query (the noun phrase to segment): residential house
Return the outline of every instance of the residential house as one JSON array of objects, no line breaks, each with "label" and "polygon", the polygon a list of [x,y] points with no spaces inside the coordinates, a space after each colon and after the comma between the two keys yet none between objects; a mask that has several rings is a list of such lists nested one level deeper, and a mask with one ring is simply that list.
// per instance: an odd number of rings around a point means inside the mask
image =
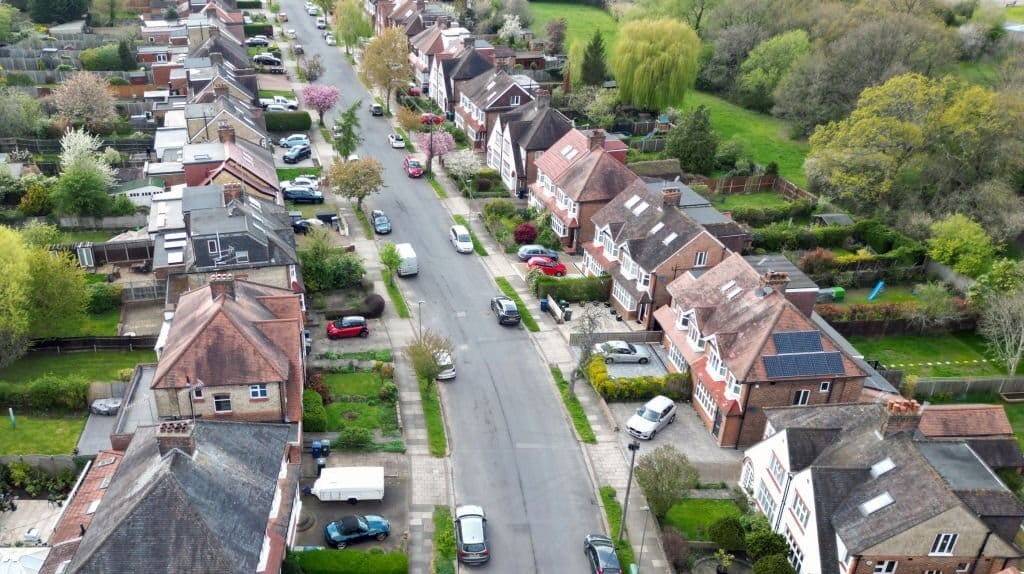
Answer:
[{"label": "residential house", "polygon": [[167,44],[159,44],[157,45],[141,45],[136,47],[136,62],[143,64],[151,64],[175,62],[179,59],[183,60],[188,51],[188,46],[178,46]]},{"label": "residential house", "polygon": [[994,469],[1011,469],[1018,472],[1024,469],[1024,456],[1015,436],[1013,428],[1002,405],[976,404],[951,404],[947,405],[930,405],[921,412],[917,436],[934,441],[946,441],[950,440],[966,442],[985,464]]},{"label": "residential house", "polygon": [[186,21],[190,31],[190,38],[192,35],[191,30],[196,27],[201,27],[205,26],[219,28],[222,32],[227,34],[241,42],[245,38],[243,12],[237,8],[228,6],[220,2],[211,0],[197,12],[191,12]]},{"label": "residential house", "polygon": [[[678,180],[668,181],[659,178],[643,177],[648,188],[654,192],[678,195],[677,207],[702,226],[733,252],[743,252],[752,244],[752,236],[749,229],[716,209],[709,201]],[[796,270],[795,266],[785,260],[790,265],[785,269],[776,269],[780,271]],[[797,275],[792,274],[789,290],[794,289],[793,281]],[[816,292],[817,286],[811,283]],[[629,164],[631,170],[634,164]],[[801,277],[807,277],[800,273]]]},{"label": "residential house", "polygon": [[540,90],[533,101],[508,112],[498,115],[490,132],[487,147],[487,165],[499,173],[507,188],[516,192],[518,196],[524,197],[529,185],[536,181],[537,175],[536,160],[572,128],[572,121],[555,108],[550,107],[550,93]]},{"label": "residential house", "polygon": [[594,236],[594,226],[590,218],[615,196],[633,184],[643,181],[624,166],[626,147],[620,140],[606,138],[605,132],[599,129],[586,131],[572,129],[536,160],[538,174],[537,180],[530,188],[529,206],[551,213],[551,226],[566,251],[573,253],[580,251],[583,242]]},{"label": "residential house", "polygon": [[463,45],[463,39],[469,36],[470,32],[464,28],[449,28],[441,24],[435,24],[417,34],[410,39],[411,48],[409,58],[416,82],[423,94],[428,94],[430,90],[430,75],[436,56],[444,59],[452,57],[450,51],[453,46],[460,49]]},{"label": "residential house", "polygon": [[115,198],[122,195],[127,197],[137,206],[149,207],[152,202],[152,197],[165,191],[165,185],[163,180],[155,177],[146,177],[116,185],[109,194]]},{"label": "residential house", "polygon": [[431,73],[429,95],[450,118],[454,118],[454,106],[461,101],[461,88],[463,83],[479,76],[493,69],[493,62],[489,57],[486,49],[476,47],[477,40],[471,37],[464,37],[464,48],[456,55],[450,58],[435,56]]},{"label": "residential house", "polygon": [[592,238],[584,242],[584,274],[589,275],[609,274],[612,279],[612,304],[623,317],[641,324],[643,329],[652,330],[654,322],[654,310],[670,303],[667,285],[690,268],[702,270],[715,266],[730,253],[724,244],[678,207],[680,188],[668,188],[655,192],[641,181],[635,181],[590,217],[595,229]]},{"label": "residential house", "polygon": [[210,34],[199,42],[192,45],[190,51],[190,58],[209,58],[212,64],[223,63],[231,69],[235,70],[252,69],[253,65],[244,44],[230,36],[221,34],[218,28],[209,29]]},{"label": "residential house", "polygon": [[179,298],[152,384],[158,415],[162,418],[185,418],[198,417],[259,422],[297,422],[301,420],[304,373],[303,307],[300,295],[287,290],[238,279],[229,273],[210,275],[204,286],[183,293]]},{"label": "residential house", "polygon": [[655,318],[664,330],[663,344],[668,351],[670,371],[691,371],[693,383],[693,406],[718,445],[737,448],[751,445],[762,438],[765,424],[764,407],[850,402],[858,401],[864,384],[865,374],[851,356],[837,343],[824,333],[785,296],[784,291],[788,278],[784,273],[770,272],[760,275],[739,254],[733,253],[712,268],[701,273],[687,272],[667,286],[673,303],[657,309]]},{"label": "residential house", "polygon": [[271,151],[242,139],[235,139],[234,129],[230,124],[217,126],[218,140],[208,143],[191,143],[183,146],[181,160],[188,185],[197,186],[210,184],[241,183],[245,192],[261,194],[273,200],[279,200],[279,183]]},{"label": "residential house", "polygon": [[188,143],[207,143],[218,140],[223,132],[221,128],[225,126],[231,127],[237,140],[244,140],[256,146],[265,147],[272,145],[267,134],[262,109],[245,103],[229,96],[226,87],[210,102],[198,102],[186,104],[184,112],[189,139]]},{"label": "residential house", "polygon": [[464,82],[460,91],[459,103],[455,107],[455,125],[465,132],[477,151],[484,151],[486,146],[486,138],[501,113],[510,111],[533,101],[533,95],[516,83],[510,75],[500,70],[493,70]]},{"label": "residential house", "polygon": [[[266,574],[279,572],[287,547],[293,543],[300,507],[298,483],[299,467],[287,442],[294,429],[288,425],[199,420],[170,422],[137,428],[116,464],[101,466],[113,453],[101,452],[71,500],[57,530],[70,530],[72,537],[56,544],[41,572],[48,574],[74,574],[122,572],[146,572],[152,574],[187,572]],[[84,512],[78,511],[86,500],[90,501]],[[106,470],[117,464],[111,477]],[[102,491],[101,498],[95,498],[95,490]]]},{"label": "residential house", "polygon": [[512,47],[503,45],[495,46],[494,58],[496,67],[510,73],[514,73],[517,69],[528,70],[543,70],[546,66],[546,60],[542,52],[534,51],[519,51]]},{"label": "residential house", "polygon": [[833,404],[765,409],[765,439],[745,450],[740,485],[754,499],[756,508],[767,517],[773,530],[784,536],[789,546],[789,560],[799,574],[878,574],[933,573],[990,574],[1016,564],[1023,553],[1014,543],[1024,517],[1024,507],[1018,498],[1003,484],[966,441],[936,441],[914,438],[922,417],[920,404],[900,398],[884,403]]},{"label": "residential house", "polygon": [[185,25],[177,21],[155,20],[142,20],[139,31],[139,37],[143,42],[155,45],[160,44],[165,45],[184,46],[188,46],[188,31]]},{"label": "residential house", "polygon": [[[258,79],[251,68],[243,70],[232,69],[225,63],[213,63],[214,58],[211,58],[211,65],[197,68],[188,68],[181,70],[187,74],[187,83],[182,86],[192,97],[190,101],[195,102],[211,101],[222,94],[225,87],[228,95],[242,102],[253,104],[258,104]],[[174,73],[170,82],[174,83]]]}]

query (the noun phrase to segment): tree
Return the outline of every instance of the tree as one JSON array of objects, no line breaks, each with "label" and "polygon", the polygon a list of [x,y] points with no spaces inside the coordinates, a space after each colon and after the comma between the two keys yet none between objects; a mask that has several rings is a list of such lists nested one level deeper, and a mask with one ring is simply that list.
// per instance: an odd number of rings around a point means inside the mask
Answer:
[{"label": "tree", "polygon": [[357,210],[362,210],[362,201],[368,196],[378,192],[384,183],[382,175],[384,166],[377,160],[373,158],[364,158],[359,160],[349,161],[336,161],[330,166],[327,176],[329,184],[335,193],[339,196],[357,200]]},{"label": "tree", "polygon": [[756,45],[768,37],[768,31],[757,23],[745,22],[727,27],[718,34],[710,48],[702,56],[702,67],[698,77],[698,86],[702,89],[714,92],[729,92],[733,89],[741,64]]},{"label": "tree", "polygon": [[425,172],[428,174],[432,173],[432,162],[435,157],[443,157],[457,148],[456,144],[453,136],[446,131],[441,131],[432,127],[428,132],[420,132],[415,134],[417,149],[426,154],[426,162]]},{"label": "tree", "polygon": [[19,204],[19,209],[28,217],[49,215],[53,211],[54,207],[51,191],[45,187],[45,185],[39,182],[35,182],[28,185],[26,192],[22,197]]},{"label": "tree", "polygon": [[478,155],[469,149],[455,151],[449,154],[445,159],[445,169],[458,185],[468,187],[473,177],[482,169],[483,165]]},{"label": "tree", "polygon": [[17,13],[17,9],[9,4],[2,4],[0,7],[0,42],[10,42],[15,31],[14,25],[15,17]]},{"label": "tree", "polygon": [[347,54],[351,54],[351,48],[357,45],[360,38],[369,37],[373,35],[372,25],[361,3],[357,0],[339,0],[335,9],[336,32],[344,47]]},{"label": "tree", "polygon": [[568,383],[568,395],[571,397],[575,396],[575,385],[577,378],[581,378],[593,355],[593,349],[597,341],[595,335],[601,328],[602,320],[605,315],[603,307],[595,302],[588,302],[583,304],[574,316],[573,332],[579,335],[579,354],[576,367],[570,375]]},{"label": "tree", "polygon": [[[586,53],[584,45],[578,41],[573,41],[570,45],[568,52],[565,68],[565,72],[567,76],[567,86],[575,87],[583,85],[583,81],[582,68]],[[570,88],[566,87],[567,91]]]},{"label": "tree", "polygon": [[345,110],[335,124],[335,135],[333,139],[333,147],[341,158],[346,158],[353,154],[362,142],[363,138],[360,128],[360,120],[358,114],[358,110],[361,105],[361,100],[354,103]]},{"label": "tree", "polygon": [[368,84],[384,92],[384,102],[389,113],[391,96],[395,87],[409,78],[410,72],[408,61],[408,40],[402,27],[389,27],[369,41],[364,49],[361,73]]},{"label": "tree", "polygon": [[638,0],[623,15],[626,20],[641,20],[646,19],[653,20],[665,18],[677,19],[686,22],[691,28],[699,33],[706,17],[713,9],[718,0]]},{"label": "tree", "polygon": [[600,29],[595,31],[585,49],[579,70],[581,83],[588,85],[601,85],[608,76],[604,42]]},{"label": "tree", "polygon": [[60,156],[60,163],[62,171],[74,169],[94,170],[100,175],[107,186],[113,185],[114,179],[113,171],[107,161],[108,155],[99,153],[103,143],[101,139],[82,130],[69,129],[61,138],[62,150]]},{"label": "tree", "polygon": [[620,101],[645,110],[661,110],[668,107],[681,105],[688,90],[692,87],[699,68],[698,59],[701,43],[696,33],[686,24],[676,20],[663,19],[633,21],[622,27],[618,41],[614,48],[610,64],[618,85]]},{"label": "tree", "polygon": [[30,321],[29,303],[30,265],[28,251],[18,233],[10,228],[0,225],[0,267],[3,271],[0,275],[0,368],[5,368],[22,356],[27,350]]},{"label": "tree", "polygon": [[740,551],[745,550],[745,535],[742,523],[736,516],[726,516],[715,521],[708,528],[707,533],[709,538],[722,549],[733,551],[739,550]]},{"label": "tree", "polygon": [[88,5],[87,0],[30,0],[29,5],[29,10],[31,17],[34,22],[47,24],[50,23],[62,23],[79,18],[85,13]]},{"label": "tree", "polygon": [[679,159],[681,168],[685,173],[702,174],[710,174],[714,169],[719,140],[710,123],[710,112],[706,106],[702,105],[685,114],[670,131],[666,140],[665,155]]},{"label": "tree", "polygon": [[438,359],[446,355],[450,357],[454,357],[454,348],[450,341],[432,330],[427,329],[418,334],[414,342],[406,348],[406,354],[417,376],[426,383],[428,387],[434,384],[438,375],[442,372],[443,368]]},{"label": "tree", "polygon": [[5,88],[0,91],[0,124],[4,127],[3,131],[10,137],[29,137],[35,135],[43,115],[37,99],[26,93],[9,88]]},{"label": "tree", "polygon": [[981,316],[979,331],[986,341],[989,351],[1002,362],[1010,376],[1014,375],[1021,360],[1024,355],[1024,290],[1018,290],[1000,297],[984,307]]},{"label": "tree", "polygon": [[107,83],[101,76],[88,72],[78,72],[73,74],[54,90],[53,99],[59,116],[76,126],[84,126],[92,132],[102,129],[114,122],[117,116],[114,101],[107,89]]},{"label": "tree", "polygon": [[518,16],[511,14],[505,14],[503,23],[497,34],[498,38],[505,43],[513,46],[517,40],[522,37],[523,29]]},{"label": "tree", "polygon": [[410,133],[414,132],[423,128],[421,114],[415,110],[401,106],[396,110],[395,117],[398,124],[405,132]]},{"label": "tree", "polygon": [[996,253],[996,248],[983,228],[977,223],[962,214],[953,214],[931,225],[932,237],[928,239],[928,256],[937,261],[951,266],[958,273],[974,278],[987,268]]},{"label": "tree", "polygon": [[321,55],[317,54],[310,57],[304,57],[299,60],[298,64],[303,75],[307,81],[311,82],[316,80],[321,75],[323,66]]},{"label": "tree", "polygon": [[394,243],[390,241],[384,242],[379,251],[379,256],[381,264],[389,271],[389,284],[394,285],[394,278],[397,270],[401,263],[401,257]]},{"label": "tree", "polygon": [[756,561],[757,559],[775,554],[785,554],[790,550],[787,541],[781,534],[774,532],[769,528],[764,528],[745,533],[745,548],[748,555]]},{"label": "tree", "polygon": [[63,233],[57,226],[37,220],[27,222],[20,230],[20,233],[23,241],[26,246],[36,248],[42,248],[62,243],[63,237]]},{"label": "tree", "polygon": [[65,171],[58,177],[57,182],[51,194],[51,198],[55,209],[58,213],[98,217],[108,214],[113,202],[107,192],[108,188],[105,181],[99,172],[76,167]]},{"label": "tree", "polygon": [[360,259],[353,253],[339,254],[331,242],[328,232],[323,229],[316,228],[309,233],[305,250],[298,252],[304,280],[307,288],[311,292],[318,292],[352,287],[361,283],[366,271]]},{"label": "tree", "polygon": [[990,297],[1012,292],[1024,285],[1024,263],[1003,257],[995,260],[987,272],[979,276],[975,284],[970,287],[969,298],[973,303],[977,303],[984,307]]},{"label": "tree", "polygon": [[803,30],[797,29],[761,42],[749,54],[747,58],[740,66],[740,74],[737,82],[741,97],[746,105],[758,111],[766,112],[773,106],[772,93],[791,68],[794,62],[810,52],[810,42],[807,33]]},{"label": "tree", "polygon": [[37,247],[29,250],[30,279],[28,287],[28,307],[31,327],[29,333],[32,338],[46,338],[64,335],[68,324],[76,324],[85,318],[88,295],[84,271],[78,264],[77,259],[70,252],[51,253],[44,247]]},{"label": "tree", "polygon": [[169,7],[164,11],[163,16],[164,20],[171,21],[175,21],[179,19],[179,15],[177,11],[174,7]]},{"label": "tree", "polygon": [[138,64],[135,58],[135,49],[134,42],[128,39],[121,39],[118,43],[118,53],[121,67],[118,69],[129,71],[138,69]]},{"label": "tree", "polygon": [[753,570],[753,574],[797,574],[796,571],[790,563],[786,554],[779,553],[764,557],[758,560],[754,563]]},{"label": "tree", "polygon": [[116,20],[117,14],[125,11],[126,4],[124,0],[92,0],[92,10],[94,15],[98,16],[98,24],[103,25],[110,25]]},{"label": "tree", "polygon": [[659,519],[664,518],[671,506],[687,496],[688,491],[696,487],[699,480],[699,472],[689,461],[687,457],[671,445],[664,445],[641,458],[635,470],[637,484],[642,488],[652,512]]},{"label": "tree", "polygon": [[545,46],[545,52],[549,55],[554,55],[561,54],[564,49],[564,45],[568,23],[565,18],[560,18],[549,21],[545,26],[545,30],[547,38],[547,42]]},{"label": "tree", "polygon": [[319,125],[323,127],[325,114],[337,104],[341,95],[340,90],[334,86],[309,84],[302,90],[302,100],[305,105],[315,110],[319,116]]},{"label": "tree", "polygon": [[940,327],[948,324],[960,315],[945,284],[937,282],[916,285],[914,291],[917,301],[909,316],[910,322],[921,329]]}]

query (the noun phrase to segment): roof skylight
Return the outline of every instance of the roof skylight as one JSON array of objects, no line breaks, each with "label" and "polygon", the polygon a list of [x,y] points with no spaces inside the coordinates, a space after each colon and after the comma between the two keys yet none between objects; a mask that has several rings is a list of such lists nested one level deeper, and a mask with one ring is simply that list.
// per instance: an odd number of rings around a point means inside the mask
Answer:
[{"label": "roof skylight", "polygon": [[887,491],[859,505],[859,509],[862,515],[867,516],[875,512],[892,504],[894,501],[893,497]]},{"label": "roof skylight", "polygon": [[887,457],[871,466],[871,477],[876,478],[895,468],[895,464],[888,456]]}]

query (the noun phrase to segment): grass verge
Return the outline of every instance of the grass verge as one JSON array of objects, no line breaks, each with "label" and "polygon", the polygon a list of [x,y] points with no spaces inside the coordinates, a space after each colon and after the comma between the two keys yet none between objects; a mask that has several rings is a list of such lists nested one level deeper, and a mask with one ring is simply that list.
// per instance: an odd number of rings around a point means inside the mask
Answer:
[{"label": "grass verge", "polygon": [[0,382],[19,383],[32,380],[48,374],[60,377],[76,377],[91,381],[118,381],[118,370],[125,368],[134,368],[137,363],[156,363],[156,354],[152,351],[103,351],[101,352],[81,352],[56,355],[47,353],[39,353],[26,355],[5,369],[0,370]]},{"label": "grass verge", "polygon": [[356,216],[360,223],[361,228],[362,228],[367,239],[374,239],[374,233],[373,228],[369,219],[365,213],[360,209],[354,209]]},{"label": "grass verge", "polygon": [[436,505],[433,513],[434,535],[434,574],[455,574],[456,546],[453,519],[450,508],[444,505]]},{"label": "grass verge", "polygon": [[[290,90],[259,90],[258,95],[259,98],[271,98],[275,96],[279,96],[291,99],[295,97],[294,92]],[[259,54],[261,50],[264,51],[268,51],[264,48],[259,48],[255,51]]]},{"label": "grass verge", "polygon": [[400,127],[395,127],[395,133],[401,136],[405,144],[405,149],[409,152],[413,153],[416,151],[413,143],[407,136],[406,132]]},{"label": "grass verge", "polygon": [[[608,486],[600,487],[600,492],[603,505],[611,531],[608,535],[614,539],[617,536],[622,523],[622,509],[616,498],[616,490],[612,487]],[[635,563],[633,551],[628,541],[628,537],[623,537],[623,540],[616,542],[616,549],[623,572],[629,571],[629,565]]]},{"label": "grass verge", "polygon": [[292,168],[278,168],[276,171],[279,181],[291,180],[301,175],[310,175],[319,176],[323,168],[315,167],[294,167]]},{"label": "grass verge", "polygon": [[408,307],[404,298],[396,283],[392,280],[390,271],[386,269],[382,269],[381,273],[389,296],[396,311],[400,318],[410,318],[410,313]]},{"label": "grass verge", "polygon": [[575,40],[586,46],[596,29],[601,31],[606,50],[610,51],[613,47],[617,35],[618,25],[615,19],[608,11],[592,6],[572,3],[544,2],[535,1],[529,3],[530,10],[534,17],[535,22],[533,26],[533,30],[541,30],[547,22],[561,18],[566,18],[568,25],[566,31],[565,47],[567,51]]},{"label": "grass verge", "polygon": [[732,500],[696,499],[686,499],[672,506],[666,515],[665,524],[672,526],[685,535],[688,540],[709,540],[706,531],[709,526],[720,519],[730,516],[740,517],[741,512]]},{"label": "grass verge", "polygon": [[596,444],[596,437],[578,397],[574,396],[570,397],[568,393],[569,384],[564,378],[563,374],[557,366],[549,365],[550,371],[559,389],[564,403],[570,415],[573,424],[582,441],[589,444]]},{"label": "grass verge", "polygon": [[64,417],[47,417],[20,415],[15,411],[16,429],[11,429],[9,422],[0,427],[0,454],[11,455],[39,454],[44,455],[63,455],[70,454],[76,446],[87,419],[85,415]]},{"label": "grass verge", "polygon": [[393,361],[392,349],[386,348],[385,349],[371,350],[354,352],[338,353],[328,352],[320,354],[319,358],[331,360],[357,360],[389,362]]},{"label": "grass verge", "polygon": [[427,174],[427,179],[434,190],[437,196],[441,199],[447,199],[447,194],[444,190],[440,184],[436,179],[435,175],[432,172]]},{"label": "grass verge", "polygon": [[429,384],[424,378],[419,378],[419,383],[422,407],[426,426],[429,450],[432,456],[442,458],[447,454],[447,442],[441,409],[440,399],[437,392],[436,384]]},{"label": "grass verge", "polygon": [[526,304],[522,300],[508,281],[508,280],[502,277],[495,278],[495,280],[499,288],[502,292],[516,303],[522,322],[527,329],[532,332],[537,332],[540,330],[538,325],[527,308]]},{"label": "grass verge", "polygon": [[469,231],[475,252],[481,256],[486,256],[489,254],[472,230],[467,220],[462,215],[454,215],[453,217],[456,223],[463,225]]}]

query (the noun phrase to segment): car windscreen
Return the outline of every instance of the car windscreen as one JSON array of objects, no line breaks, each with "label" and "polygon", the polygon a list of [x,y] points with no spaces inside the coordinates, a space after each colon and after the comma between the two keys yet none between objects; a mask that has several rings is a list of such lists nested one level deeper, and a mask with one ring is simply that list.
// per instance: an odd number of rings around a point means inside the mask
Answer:
[{"label": "car windscreen", "polygon": [[467,234],[459,234],[457,237],[458,242],[467,243],[471,242],[471,237]]},{"label": "car windscreen", "polygon": [[645,407],[641,407],[637,414],[642,418],[649,421],[657,422],[660,414],[656,411],[652,410]]},{"label": "car windscreen", "polygon": [[409,160],[408,165],[409,163],[409,167],[411,167],[415,168],[416,167],[420,167],[420,163],[416,160]]}]

